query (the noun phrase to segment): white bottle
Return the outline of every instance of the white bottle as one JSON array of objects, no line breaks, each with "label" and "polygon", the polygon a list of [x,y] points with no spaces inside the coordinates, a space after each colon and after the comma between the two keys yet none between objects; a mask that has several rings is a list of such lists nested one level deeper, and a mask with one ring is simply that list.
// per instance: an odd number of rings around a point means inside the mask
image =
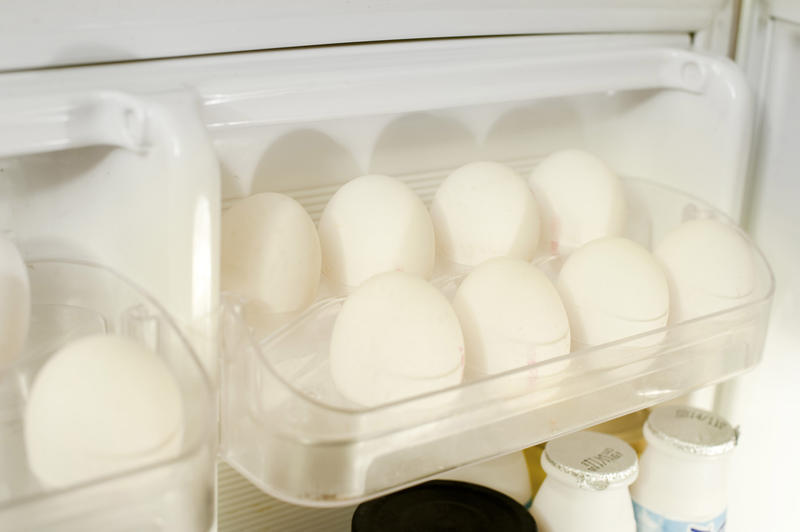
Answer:
[{"label": "white bottle", "polygon": [[735,446],[738,435],[735,429],[722,418],[708,411],[686,406],[668,405],[653,410],[644,426],[644,433],[648,446],[641,458],[641,473],[631,492],[639,532],[664,532],[693,530],[699,532],[720,532],[725,530],[726,514],[726,492],[728,457]]},{"label": "white bottle", "polygon": [[636,532],[636,527],[628,487],[635,479],[638,473],[637,456],[634,450],[624,441],[606,434],[584,431],[553,440],[547,444],[541,458],[542,466],[547,475],[534,500],[531,511],[541,532]]}]

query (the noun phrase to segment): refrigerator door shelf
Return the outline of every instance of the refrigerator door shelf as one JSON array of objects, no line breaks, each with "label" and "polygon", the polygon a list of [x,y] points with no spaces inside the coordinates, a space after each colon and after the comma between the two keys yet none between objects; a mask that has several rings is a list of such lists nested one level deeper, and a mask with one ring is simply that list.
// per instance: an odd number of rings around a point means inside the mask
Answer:
[{"label": "refrigerator door shelf", "polygon": [[[35,531],[58,530],[73,532],[93,530],[138,531],[187,531],[207,530],[212,526],[214,513],[208,502],[213,499],[216,440],[214,419],[216,410],[212,388],[197,355],[166,311],[147,294],[109,269],[86,262],[41,260],[28,262],[32,296],[31,327],[25,348],[17,362],[0,373],[0,529]],[[76,339],[93,334],[112,334],[127,337],[160,357],[179,387],[183,406],[182,441],[174,456],[167,458],[148,458],[117,472],[55,488],[43,486],[35,475],[26,455],[25,415],[32,385],[42,367],[55,352]]]},{"label": "refrigerator door shelf", "polygon": [[0,102],[0,113],[3,117],[3,124],[0,130],[0,158],[98,145],[119,147],[135,151],[144,150],[146,110],[144,105],[128,95],[109,92],[97,92],[88,94],[62,95],[45,100],[36,98],[24,99],[6,99]]},{"label": "refrigerator door shelf", "polygon": [[[772,273],[760,252],[750,243],[756,266],[756,288],[748,302],[720,312],[603,345],[576,350],[568,355],[436,392],[371,408],[361,408],[340,397],[331,379],[327,361],[330,333],[344,298],[324,298],[276,332],[260,336],[253,334],[253,323],[238,301],[232,300],[223,318],[222,384],[221,388],[222,458],[266,493],[293,503],[321,506],[352,504],[469,463],[512,452],[597,423],[668,400],[705,385],[720,382],[752,368],[760,359],[774,286]],[[730,223],[730,219],[703,202],[676,190],[629,178],[624,183],[634,214],[628,225],[638,231],[628,235],[646,245],[659,241],[668,230],[687,219],[711,217]]]}]

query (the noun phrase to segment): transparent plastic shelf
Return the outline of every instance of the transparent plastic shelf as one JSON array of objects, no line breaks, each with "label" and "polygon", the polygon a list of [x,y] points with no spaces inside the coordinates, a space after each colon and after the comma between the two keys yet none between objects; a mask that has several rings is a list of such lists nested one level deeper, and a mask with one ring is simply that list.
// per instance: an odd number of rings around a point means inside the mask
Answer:
[{"label": "transparent plastic shelf", "polygon": [[[568,355],[420,396],[368,409],[347,402],[334,388],[328,367],[328,345],[331,331],[344,297],[324,297],[274,332],[264,332],[247,313],[246,301],[227,295],[222,320],[221,389],[221,457],[262,490],[285,501],[314,506],[348,505],[422,480],[460,466],[521,449],[678,396],[697,388],[728,379],[753,367],[760,361],[774,285],[773,275],[761,252],[747,239],[755,258],[757,277],[756,289],[746,304],[603,345],[573,351]],[[624,179],[629,208],[627,236],[650,248],[668,231],[687,219],[712,217],[731,224],[727,218],[704,202],[673,189],[638,179]],[[556,276],[562,260],[558,256],[533,259],[548,275]],[[446,295],[451,296],[461,276],[432,280]]]},{"label": "transparent plastic shelf", "polygon": [[[28,263],[32,300],[31,325],[24,351],[14,365],[0,372],[0,530],[121,531],[188,531],[209,530],[213,523],[213,505],[216,411],[209,382],[192,349],[162,308],[148,296],[108,269],[87,263],[42,260]],[[87,335],[110,333],[130,338],[156,353],[166,364],[178,384],[183,399],[184,425],[183,440],[179,453],[172,459],[154,461],[120,473],[55,489],[43,486],[29,468],[24,438],[25,408],[34,378],[48,358],[68,342]]]}]

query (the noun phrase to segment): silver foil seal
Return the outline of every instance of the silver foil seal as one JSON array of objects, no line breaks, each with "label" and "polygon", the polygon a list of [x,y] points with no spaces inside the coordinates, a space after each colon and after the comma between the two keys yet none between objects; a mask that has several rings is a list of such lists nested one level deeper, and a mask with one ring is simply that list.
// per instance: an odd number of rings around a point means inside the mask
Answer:
[{"label": "silver foil seal", "polygon": [[738,431],[723,418],[711,412],[694,407],[670,405],[653,408],[644,426],[644,434],[648,441],[658,440],[679,451],[698,456],[717,456],[733,451],[738,441]]},{"label": "silver foil seal", "polygon": [[613,486],[627,486],[635,480],[638,474],[638,461],[636,453],[633,448],[621,439],[602,433],[586,431],[572,434],[552,441],[547,444],[542,455],[543,469],[558,472],[562,480],[573,482],[580,488],[601,491]]}]

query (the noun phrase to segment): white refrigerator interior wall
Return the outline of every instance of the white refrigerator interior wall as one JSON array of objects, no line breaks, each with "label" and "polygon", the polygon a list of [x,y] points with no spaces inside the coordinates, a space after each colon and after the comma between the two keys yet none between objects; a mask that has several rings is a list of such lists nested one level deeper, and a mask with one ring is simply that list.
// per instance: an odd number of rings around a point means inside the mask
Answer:
[{"label": "white refrigerator interior wall", "polygon": [[749,211],[745,218],[746,227],[768,258],[776,276],[776,290],[763,361],[743,383],[737,400],[741,406],[742,437],[735,457],[730,483],[729,523],[731,532],[758,530],[792,530],[800,520],[800,464],[792,455],[796,442],[800,440],[800,399],[796,379],[800,371],[800,322],[800,278],[797,273],[800,259],[800,125],[800,17],[794,21],[779,19],[757,12],[747,46],[740,54],[756,53],[746,57],[747,71],[756,73],[754,82],[758,84],[759,118],[753,163]]}]

